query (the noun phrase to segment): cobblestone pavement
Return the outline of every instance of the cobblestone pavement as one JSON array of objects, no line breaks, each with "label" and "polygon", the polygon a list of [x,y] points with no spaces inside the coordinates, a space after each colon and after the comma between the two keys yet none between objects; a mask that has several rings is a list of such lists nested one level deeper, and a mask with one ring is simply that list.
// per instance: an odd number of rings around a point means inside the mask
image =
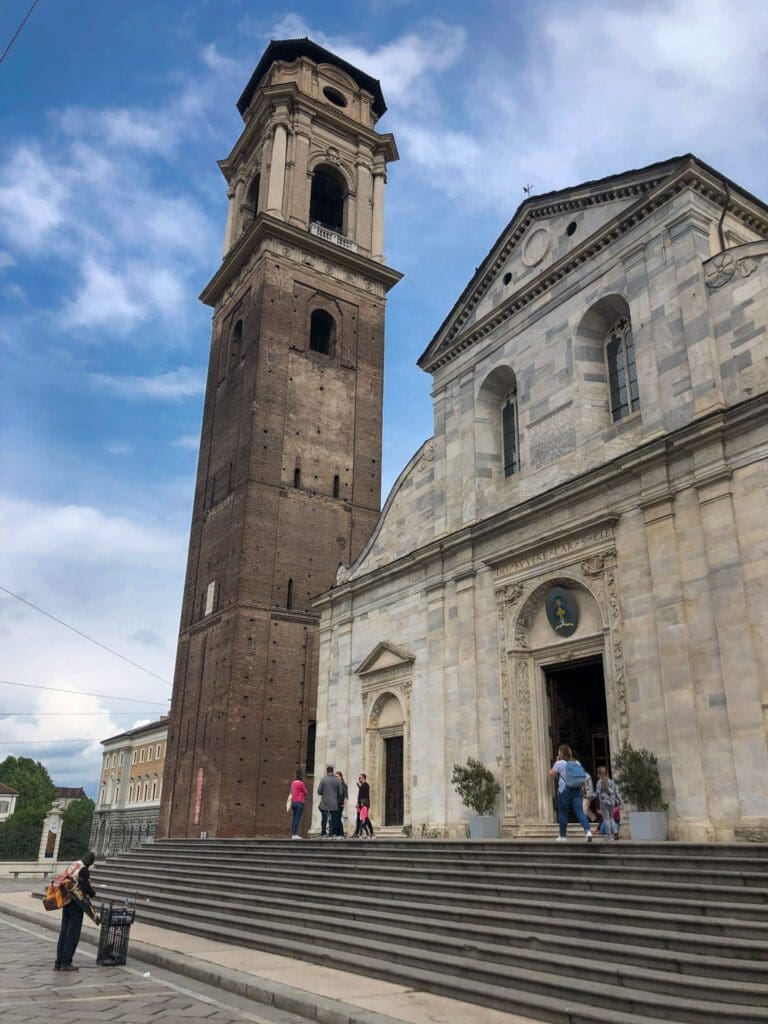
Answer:
[{"label": "cobblestone pavement", "polygon": [[[255,1003],[140,964],[134,961],[135,967],[97,967],[92,948],[80,946],[75,959],[81,969],[76,973],[57,973],[53,971],[56,935],[43,929],[2,919],[0,923],[0,1020],[5,1024],[87,1024],[92,1021],[113,1024],[181,1024],[188,1021],[209,1021],[217,1024],[309,1024],[306,1018]],[[151,971],[149,977],[142,976],[145,970]]]}]

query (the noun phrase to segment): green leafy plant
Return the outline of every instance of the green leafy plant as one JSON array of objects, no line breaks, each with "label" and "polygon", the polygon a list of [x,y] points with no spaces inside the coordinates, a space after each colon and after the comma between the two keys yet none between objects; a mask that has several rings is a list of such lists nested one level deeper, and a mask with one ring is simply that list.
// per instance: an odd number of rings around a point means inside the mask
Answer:
[{"label": "green leafy plant", "polygon": [[454,764],[451,782],[465,806],[473,810],[479,815],[486,815],[492,812],[501,789],[492,772],[480,761],[470,757],[464,766]]},{"label": "green leafy plant", "polygon": [[638,811],[666,811],[669,805],[663,801],[660,776],[656,755],[644,748],[635,749],[625,741],[620,752],[614,759],[614,777],[619,787],[623,799],[626,803],[634,805]]}]

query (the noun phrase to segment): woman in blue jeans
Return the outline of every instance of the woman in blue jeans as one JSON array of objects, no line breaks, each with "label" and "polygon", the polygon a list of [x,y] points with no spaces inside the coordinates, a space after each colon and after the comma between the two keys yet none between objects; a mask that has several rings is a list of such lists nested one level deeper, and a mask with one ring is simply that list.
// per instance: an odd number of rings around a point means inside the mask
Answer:
[{"label": "woman in blue jeans", "polygon": [[580,763],[574,759],[571,749],[566,743],[558,748],[557,757],[548,775],[557,779],[557,801],[559,832],[558,843],[567,841],[566,835],[569,811],[572,810],[583,829],[585,838],[588,843],[592,841],[592,835],[589,825],[589,821],[583,811],[583,786],[572,787],[566,786],[566,777],[568,762]]}]

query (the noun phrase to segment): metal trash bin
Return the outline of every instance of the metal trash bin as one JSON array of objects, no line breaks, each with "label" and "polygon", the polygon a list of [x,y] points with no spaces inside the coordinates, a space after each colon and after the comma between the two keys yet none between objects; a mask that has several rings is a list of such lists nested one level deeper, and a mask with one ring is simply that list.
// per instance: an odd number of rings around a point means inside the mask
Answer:
[{"label": "metal trash bin", "polygon": [[135,917],[135,910],[129,906],[127,900],[116,904],[110,900],[108,904],[103,902],[100,909],[100,930],[97,954],[97,965],[102,966],[118,966],[125,965],[127,957],[130,927]]}]

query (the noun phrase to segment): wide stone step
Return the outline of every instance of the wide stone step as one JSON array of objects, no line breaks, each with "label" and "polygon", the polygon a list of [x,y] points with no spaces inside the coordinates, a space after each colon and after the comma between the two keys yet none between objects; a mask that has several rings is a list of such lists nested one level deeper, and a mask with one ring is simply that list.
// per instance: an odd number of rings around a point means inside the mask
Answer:
[{"label": "wide stone step", "polygon": [[[563,974],[560,963],[552,970],[482,960],[470,945],[456,951],[456,944],[443,942],[439,950],[403,945],[396,941],[383,941],[359,929],[329,935],[324,921],[315,929],[287,915],[291,935],[286,934],[286,921],[259,920],[257,929],[244,929],[242,917],[201,898],[196,905],[184,907],[182,919],[173,905],[160,901],[141,912],[143,920],[166,926],[174,921],[186,931],[215,938],[236,932],[238,944],[296,955],[317,962],[327,963],[330,948],[334,966],[355,970],[355,959],[363,946],[368,957],[375,957],[377,978],[387,975],[403,983],[410,967],[425,971],[423,988],[466,999],[466,982],[481,983],[478,1002],[527,1013],[531,998],[562,1001],[572,1007],[573,977]],[[610,983],[597,985],[590,991],[587,1021],[608,1020],[602,1014],[597,1018],[596,1010],[639,1014],[646,1018],[708,1024],[760,1021],[768,1020],[762,1009],[755,1009],[750,1004],[768,994],[766,987],[740,986],[745,999],[734,1006],[736,987],[702,978],[696,980],[700,996],[683,998],[668,991],[651,991],[634,987],[626,969],[614,966],[602,975]],[[718,993],[728,1001],[718,1003]],[[384,975],[382,965],[389,965]],[[574,1019],[549,1017],[543,1019]]]},{"label": "wide stone step", "polygon": [[[411,869],[406,872],[364,872],[371,885],[384,886],[392,892],[416,884],[431,892],[435,887],[456,889],[457,894],[505,896],[520,893],[546,895],[556,890],[565,899],[593,896],[605,904],[629,906],[654,906],[682,913],[735,917],[768,924],[768,890],[756,887],[688,886],[653,879],[653,896],[648,895],[648,882],[604,880],[600,877],[575,878],[552,875],[517,878],[504,873],[486,873],[469,881],[465,872]],[[251,877],[255,874],[278,882],[290,876],[297,884],[314,883],[331,873],[338,879],[353,879],[343,870],[350,865],[321,864],[310,859],[303,861],[296,859],[289,865],[249,867],[226,865],[231,877]],[[179,859],[159,861],[146,856],[137,861],[146,870],[185,870],[191,862]]]},{"label": "wide stone step", "polygon": [[[501,894],[495,891],[465,891],[459,887],[391,886],[386,878],[377,883],[370,876],[345,878],[321,872],[313,881],[279,873],[236,871],[230,865],[227,872],[229,881],[252,885],[268,885],[272,891],[299,894],[310,887],[326,892],[329,900],[343,899],[348,895],[364,903],[372,892],[387,895],[389,899],[416,899],[422,902],[443,903],[454,914],[460,908],[502,909],[509,914],[530,913],[557,921],[568,915],[579,915],[603,922],[605,927],[614,927],[630,921],[634,927],[654,933],[658,929],[661,915],[667,930],[697,931],[700,935],[723,936],[761,942],[768,941],[768,924],[742,920],[726,915],[714,916],[714,909],[710,904],[708,917],[692,912],[674,914],[667,901],[652,903],[649,898],[637,909],[621,906],[611,907],[604,901],[595,901],[587,894],[578,894],[566,900],[560,891],[553,900],[551,891],[535,899],[530,893],[520,896],[513,888]],[[156,870],[135,867],[131,870],[118,872],[116,882],[123,892],[131,892],[158,878]],[[168,876],[202,891],[211,883],[210,871],[178,868]],[[97,873],[94,877],[97,884],[102,876]]]},{"label": "wide stone step", "polygon": [[[457,920],[448,907],[439,908],[416,902],[394,905],[372,899],[362,905],[354,900],[333,899],[333,914],[329,916],[327,894],[303,891],[300,912],[305,923],[311,919],[333,932],[359,926],[367,933],[381,935],[382,923],[405,931],[404,944],[429,944],[432,936],[439,935],[493,949],[515,949],[522,962],[539,963],[542,955],[556,956],[576,965],[583,955],[584,929],[572,935],[573,922],[562,928],[563,934],[548,934],[537,929],[535,919],[523,923],[518,916],[512,923],[505,915],[489,911],[481,922]],[[660,949],[638,946],[631,935],[624,937],[617,928],[608,943],[602,929],[594,928],[588,938],[590,965],[608,963],[630,965],[630,969],[645,968],[651,971],[676,971],[681,974],[768,985],[768,943],[761,949],[753,942],[734,952],[732,940],[722,946],[717,957],[697,936],[699,954],[673,952],[665,945]],[[218,906],[241,909],[248,917],[249,927],[256,927],[273,912],[292,922],[296,916],[296,897],[277,895],[267,887],[249,887],[230,884],[226,887],[207,887],[206,896]],[[189,886],[170,882],[156,885],[142,884],[141,895],[152,902],[160,898],[181,911],[189,896]],[[640,970],[639,987],[646,987],[647,971]],[[585,976],[580,965],[569,972],[579,977]],[[763,963],[755,963],[751,958],[762,952]],[[107,894],[114,891],[107,880]]]},{"label": "wide stone step", "polygon": [[[336,844],[343,849],[349,843],[358,848],[384,848],[393,855],[409,855],[412,851],[468,852],[475,856],[502,851],[510,855],[520,853],[527,856],[538,852],[559,855],[566,852],[583,851],[588,854],[587,844],[578,838],[561,845],[548,842],[510,840],[421,840],[417,839],[348,841]],[[596,841],[591,845],[611,856],[618,854],[624,857],[652,855],[662,857],[667,864],[672,859],[684,856],[738,859],[755,857],[768,863],[768,843],[742,843],[734,844],[718,843],[704,844],[671,842],[649,843],[622,840],[614,844],[603,844]],[[155,848],[208,849],[230,852],[246,849],[284,850],[290,853],[298,847],[298,843],[287,840],[242,838],[238,839],[161,839],[154,842]],[[303,841],[314,848],[329,842],[311,839]]]},{"label": "wide stone step", "polygon": [[[490,855],[486,858],[455,857],[448,853],[441,855],[429,854],[392,858],[378,848],[373,853],[368,846],[365,855],[365,864],[369,869],[437,871],[441,874],[451,870],[463,876],[468,870],[480,876],[514,873],[515,878],[534,876],[549,876],[553,872],[575,878],[589,878],[599,872],[601,879],[647,882],[649,868],[664,868],[664,882],[671,884],[722,886],[726,888],[764,888],[767,901],[766,874],[768,865],[759,860],[734,864],[733,858],[716,864],[710,859],[703,858],[693,867],[668,866],[662,858],[631,858],[626,861],[610,857],[593,858],[556,856],[536,859],[524,858],[506,859]],[[316,853],[304,847],[305,852],[291,848],[290,864],[320,864],[336,867],[339,862],[346,863],[346,858],[340,854],[341,845],[324,843],[322,850]],[[253,865],[275,863],[275,854],[264,848],[249,853],[248,862]],[[178,862],[185,859],[161,849],[151,854],[148,847],[141,854],[159,861]],[[218,863],[219,855],[212,852],[195,852],[195,862]],[[354,852],[345,856],[355,858]]]}]

